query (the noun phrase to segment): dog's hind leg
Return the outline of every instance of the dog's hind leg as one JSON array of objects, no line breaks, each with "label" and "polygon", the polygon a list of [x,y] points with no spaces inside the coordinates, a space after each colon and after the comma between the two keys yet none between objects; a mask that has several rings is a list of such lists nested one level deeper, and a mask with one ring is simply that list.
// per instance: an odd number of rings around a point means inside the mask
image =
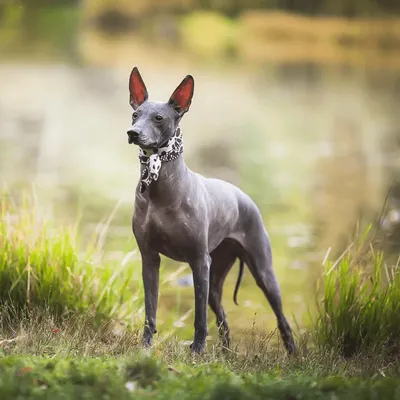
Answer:
[{"label": "dog's hind leg", "polygon": [[209,306],[215,315],[220,339],[223,346],[229,349],[230,343],[230,330],[226,319],[226,315],[222,305],[222,295],[224,282],[228,273],[232,267],[237,257],[236,244],[232,241],[225,239],[211,254],[212,261],[210,271],[210,279]]},{"label": "dog's hind leg", "polygon": [[281,337],[288,354],[293,354],[296,350],[295,344],[290,326],[283,312],[280,289],[273,269],[271,247],[268,235],[265,233],[255,238],[250,238],[244,246],[245,250],[245,261],[258,286],[261,288],[276,316]]}]

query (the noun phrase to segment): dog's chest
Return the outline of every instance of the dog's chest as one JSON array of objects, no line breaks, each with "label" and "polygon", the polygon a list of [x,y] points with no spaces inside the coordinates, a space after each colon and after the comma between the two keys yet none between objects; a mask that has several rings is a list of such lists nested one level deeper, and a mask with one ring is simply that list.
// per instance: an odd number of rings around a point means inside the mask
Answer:
[{"label": "dog's chest", "polygon": [[195,250],[196,244],[196,238],[193,237],[194,228],[190,226],[190,220],[185,214],[176,212],[176,209],[168,208],[161,210],[150,206],[141,217],[140,220],[136,219],[135,223],[138,229],[135,229],[135,235],[137,239],[146,243],[152,250],[162,254],[172,259],[183,262],[190,259]]}]

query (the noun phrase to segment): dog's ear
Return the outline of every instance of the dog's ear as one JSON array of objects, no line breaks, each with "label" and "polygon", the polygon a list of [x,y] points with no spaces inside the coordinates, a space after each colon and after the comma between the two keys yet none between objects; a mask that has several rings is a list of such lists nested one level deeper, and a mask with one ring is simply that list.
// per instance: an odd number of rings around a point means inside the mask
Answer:
[{"label": "dog's ear", "polygon": [[191,75],[187,75],[173,93],[170,98],[168,104],[170,104],[181,116],[188,111],[190,106],[194,91],[194,80]]},{"label": "dog's ear", "polygon": [[130,75],[129,83],[130,101],[130,105],[135,109],[148,99],[148,93],[145,85],[137,67],[134,67]]}]

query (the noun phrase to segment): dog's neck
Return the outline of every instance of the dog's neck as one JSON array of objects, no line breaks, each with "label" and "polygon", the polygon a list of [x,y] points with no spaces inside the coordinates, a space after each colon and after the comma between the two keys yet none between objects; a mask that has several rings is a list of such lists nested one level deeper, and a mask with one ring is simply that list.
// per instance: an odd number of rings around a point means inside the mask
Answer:
[{"label": "dog's neck", "polygon": [[182,179],[187,168],[183,159],[183,141],[180,128],[178,127],[171,138],[163,145],[157,149],[146,149],[140,148],[139,153],[139,158],[141,165],[141,176],[139,184],[139,192],[143,194],[146,192],[151,193],[162,190],[165,191],[168,189],[174,191],[179,183]]}]

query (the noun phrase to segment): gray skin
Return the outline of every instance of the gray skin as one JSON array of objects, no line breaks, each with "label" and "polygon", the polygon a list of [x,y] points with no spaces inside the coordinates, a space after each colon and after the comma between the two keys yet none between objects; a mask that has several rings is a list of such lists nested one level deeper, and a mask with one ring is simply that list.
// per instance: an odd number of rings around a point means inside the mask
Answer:
[{"label": "gray skin", "polygon": [[[207,333],[207,303],[215,314],[223,347],[230,347],[230,335],[225,313],[221,303],[223,284],[230,269],[238,258],[247,265],[256,282],[267,298],[276,316],[281,337],[288,353],[293,354],[296,349],[291,329],[283,312],[280,289],[273,270],[270,240],[263,223],[260,211],[248,195],[235,186],[222,180],[206,178],[189,170],[182,155],[175,160],[163,163],[157,181],[153,181],[144,193],[140,193],[137,186],[132,226],[142,260],[142,273],[145,295],[145,322],[143,341],[146,346],[151,346],[156,327],[156,317],[159,288],[160,253],[176,261],[189,263],[193,274],[195,302],[194,340],[191,346],[192,352],[199,353],[204,350]],[[145,148],[157,148],[167,141],[174,133],[184,113],[189,109],[194,87],[194,79],[188,75],[177,88],[167,103],[148,101],[147,91],[136,66],[130,76],[130,104],[134,109],[132,125],[128,132],[129,142]]]}]

